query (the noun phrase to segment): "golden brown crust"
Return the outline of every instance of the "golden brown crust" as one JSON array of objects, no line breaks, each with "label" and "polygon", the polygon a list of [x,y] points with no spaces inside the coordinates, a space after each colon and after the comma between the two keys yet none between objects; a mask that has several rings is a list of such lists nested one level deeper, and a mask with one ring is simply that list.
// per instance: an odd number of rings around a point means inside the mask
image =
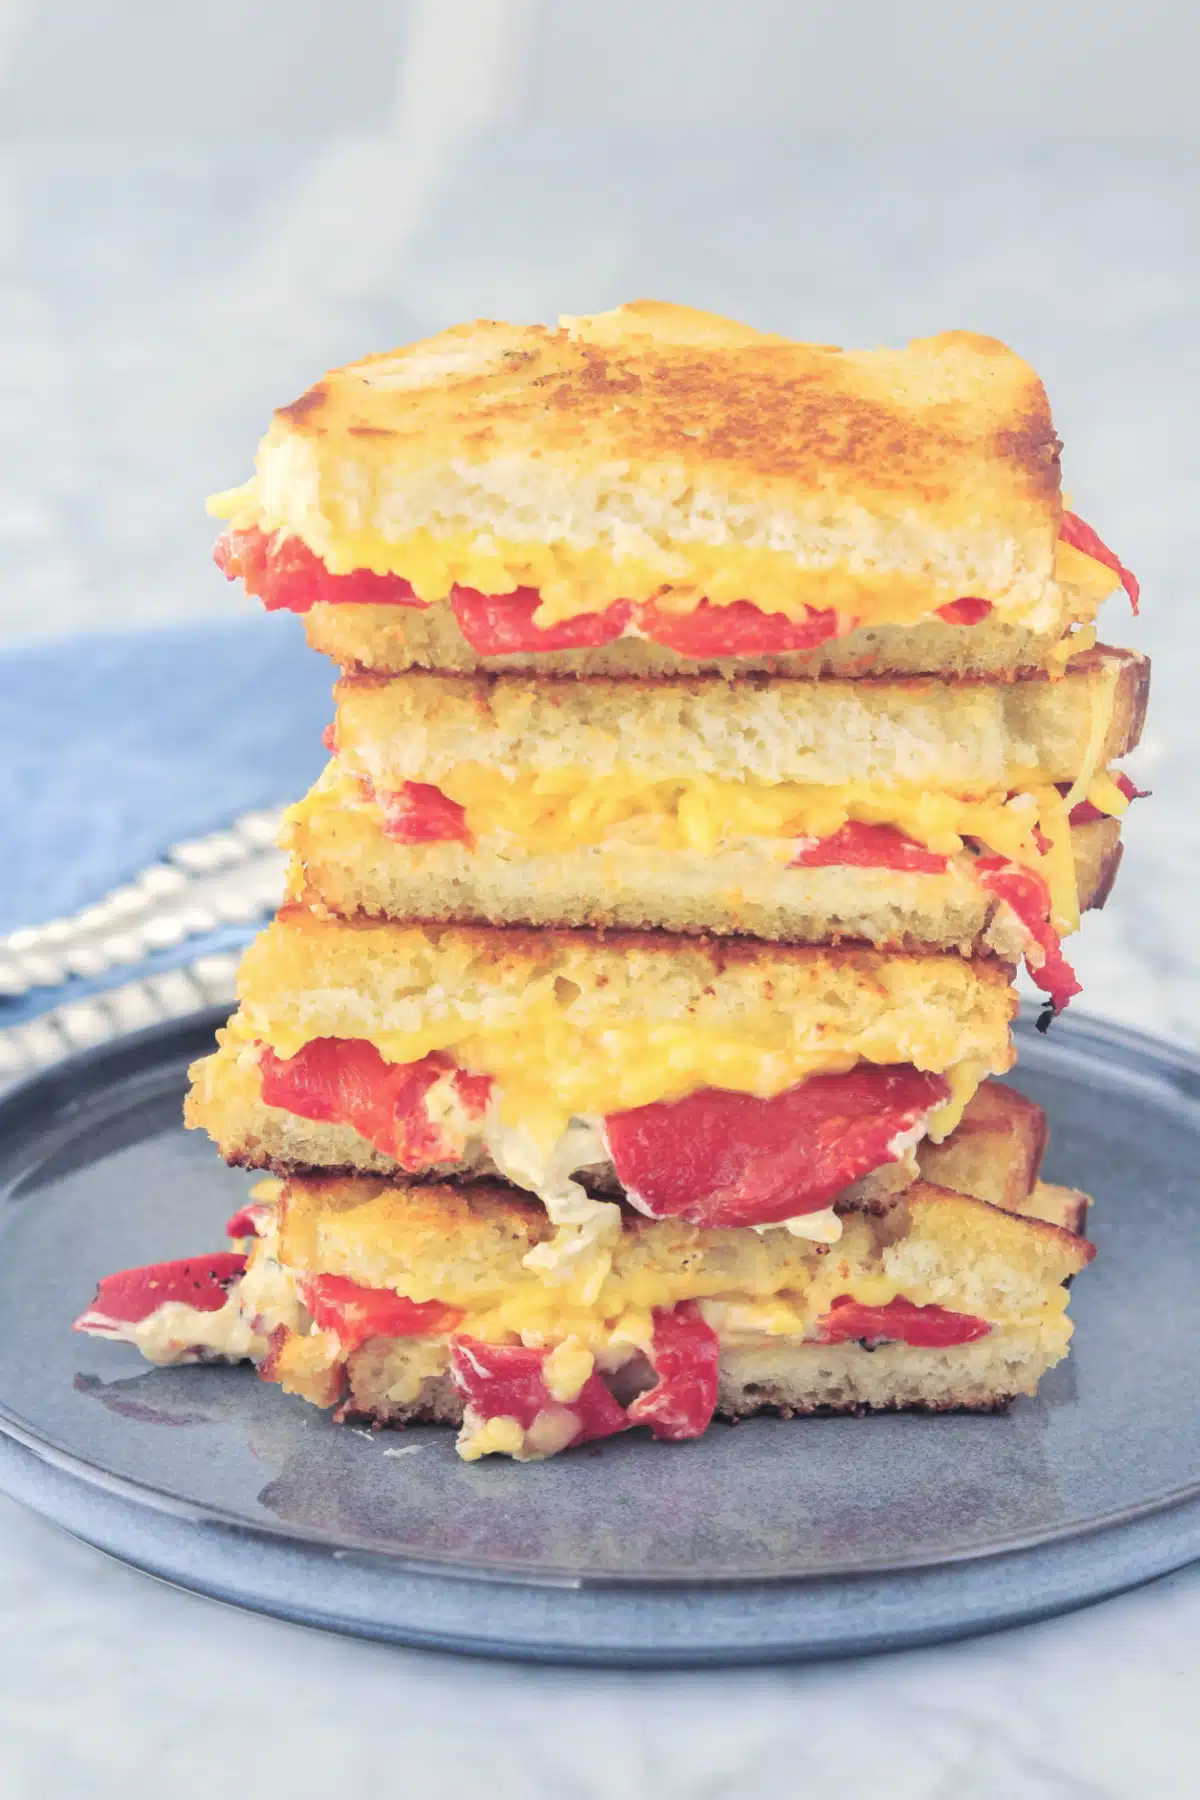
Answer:
[{"label": "golden brown crust", "polygon": [[997,1081],[987,1081],[976,1091],[955,1131],[939,1145],[925,1139],[916,1150],[922,1176],[928,1183],[988,1202],[1004,1210],[1022,1212],[1037,1180],[1048,1138],[1048,1121],[1042,1108],[1012,1088]]},{"label": "golden brown crust", "polygon": [[269,995],[279,958],[286,958],[290,974],[333,979],[340,974],[361,976],[360,991],[369,989],[371,967],[406,966],[416,958],[450,982],[462,975],[520,987],[547,971],[585,981],[596,992],[635,980],[684,978],[699,999],[707,996],[707,985],[726,976],[745,976],[766,1001],[789,977],[843,980],[876,994],[893,982],[973,1000],[975,992],[1001,1003],[1006,1013],[1012,966],[993,958],[964,959],[951,953],[886,955],[862,945],[818,946],[775,945],[755,939],[695,936],[681,942],[671,933],[653,930],[580,931],[563,928],[526,929],[380,922],[361,916],[324,920],[300,905],[287,904],[249,948],[242,965],[240,993]]},{"label": "golden brown crust", "polygon": [[[618,1316],[629,1306],[673,1305],[686,1296],[718,1300],[716,1327],[722,1332],[719,1413],[733,1417],[766,1408],[794,1412],[995,1405],[1012,1394],[1033,1392],[1042,1373],[1065,1353],[1070,1330],[1055,1296],[1090,1260],[1092,1245],[1034,1214],[1016,1214],[920,1182],[880,1217],[848,1219],[841,1243],[830,1250],[777,1233],[701,1230],[680,1221],[625,1216],[610,1270],[594,1303],[596,1322]],[[341,1276],[425,1301],[436,1299],[478,1317],[498,1305],[516,1306],[509,1320],[535,1320],[553,1336],[555,1313],[545,1311],[546,1286],[523,1260],[547,1229],[539,1209],[497,1184],[398,1186],[363,1180],[338,1183],[298,1179],[286,1184],[278,1254],[288,1269]],[[867,1356],[857,1346],[800,1341],[838,1293],[883,1278],[894,1291],[990,1320],[992,1331],[971,1345],[917,1350],[896,1343]],[[458,1421],[446,1337],[376,1340],[350,1356],[343,1413],[395,1424],[414,1417]],[[327,1404],[329,1346],[300,1337],[273,1354],[273,1375],[318,1404]],[[648,1363],[629,1351],[609,1379],[623,1404],[653,1380]],[[752,1323],[754,1304],[790,1306],[794,1334],[767,1335]]]},{"label": "golden brown crust", "polygon": [[1014,1224],[1029,1234],[1027,1242],[1037,1241],[1042,1251],[1053,1260],[1063,1258],[1062,1274],[1056,1277],[1060,1281],[1078,1272],[1093,1260],[1096,1252],[1093,1244],[1057,1222],[1032,1213],[1012,1210],[973,1196],[921,1181],[905,1192],[901,1204],[918,1228],[923,1222],[923,1215],[931,1210],[953,1211],[957,1223],[964,1225],[964,1236],[974,1240],[973,1248],[978,1253],[986,1236],[994,1244],[1007,1248],[1018,1240],[1012,1236]]},{"label": "golden brown crust", "polygon": [[[1112,892],[1125,850],[1118,831],[1109,834],[1096,867],[1095,874],[1088,893],[1086,908],[1092,910],[1102,910]],[[1085,905],[1081,889],[1080,899],[1081,911]]]},{"label": "golden brown crust", "polygon": [[702,480],[716,471],[747,487],[824,497],[831,492],[953,521],[978,509],[1022,533],[1039,516],[1052,545],[1059,516],[1059,446],[1043,387],[1031,368],[1000,341],[967,332],[946,332],[896,351],[856,352],[790,341],[685,309],[643,301],[564,330],[478,321],[331,372],[276,416],[276,436],[320,441],[325,456],[379,457],[393,467],[421,466],[442,455],[473,463],[533,453],[592,469],[623,463],[670,466]]}]

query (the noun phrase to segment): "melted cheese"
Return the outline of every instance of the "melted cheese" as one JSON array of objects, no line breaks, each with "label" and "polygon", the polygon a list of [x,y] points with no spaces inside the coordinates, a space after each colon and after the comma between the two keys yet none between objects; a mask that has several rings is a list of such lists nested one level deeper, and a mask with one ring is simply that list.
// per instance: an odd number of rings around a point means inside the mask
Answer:
[{"label": "melted cheese", "polygon": [[[550,1152],[573,1120],[681,1098],[699,1088],[712,1086],[768,1099],[816,1074],[844,1074],[863,1060],[875,1064],[909,1063],[926,1072],[947,1073],[962,1060],[962,1031],[955,1021],[928,1013],[903,1017],[887,1012],[839,1043],[825,1043],[819,1024],[802,1039],[786,1016],[752,1029],[702,1027],[690,1020],[613,1019],[587,1031],[569,1025],[553,994],[531,990],[519,1013],[489,1027],[434,1014],[410,1031],[373,1031],[369,1038],[387,1061],[409,1063],[441,1050],[473,1074],[489,1074],[498,1085],[494,1101],[501,1124],[525,1129],[542,1152]],[[295,1057],[314,1034],[297,1020],[286,1021],[247,1002],[226,1031],[268,1044],[281,1058]],[[988,1072],[1004,1073],[1007,1059]]]},{"label": "melted cheese", "polygon": [[[606,607],[619,597],[636,602],[656,598],[666,611],[688,614],[704,599],[719,607],[750,597],[764,611],[801,621],[811,608],[837,610],[843,627],[914,623],[961,596],[953,584],[933,582],[924,572],[855,569],[849,560],[806,569],[790,553],[739,546],[673,542],[638,556],[616,556],[605,546],[574,545],[565,540],[507,542],[487,533],[439,536],[422,529],[396,542],[343,517],[334,524],[312,504],[302,522],[265,513],[255,479],[209,498],[208,511],[238,530],[294,531],[335,575],[362,569],[404,576],[423,602],[444,601],[455,584],[497,596],[536,587],[542,599],[534,621],[541,629]],[[1096,562],[1069,546],[1058,545],[1055,581],[1047,584],[1047,594],[1014,606],[1002,590],[975,583],[972,590],[1012,617],[1038,612],[1054,595],[1058,580],[1068,589],[1074,616],[1087,618],[1116,582],[1109,570],[1103,592]]]},{"label": "melted cheese", "polygon": [[118,1334],[134,1345],[146,1359],[161,1366],[202,1360],[260,1360],[266,1353],[269,1341],[255,1327],[255,1317],[242,1309],[239,1283],[233,1288],[221,1309],[203,1311],[181,1302],[168,1302]]},{"label": "melted cheese", "polygon": [[947,1069],[944,1074],[951,1089],[947,1099],[930,1114],[925,1126],[925,1133],[933,1143],[940,1144],[957,1128],[968,1105],[979,1087],[990,1071],[984,1063],[978,1060],[966,1060]]},{"label": "melted cheese", "polygon": [[1104,664],[1101,682],[1093,685],[1090,691],[1091,716],[1089,738],[1079,771],[1062,804],[1067,813],[1081,799],[1090,797],[1090,787],[1098,771],[1112,716],[1117,688],[1120,680],[1120,670],[1114,662]]},{"label": "melted cheese", "polygon": [[1056,546],[1055,577],[1058,582],[1077,590],[1096,606],[1114,592],[1119,583],[1119,576],[1107,565],[1097,560],[1075,546],[1060,540]]},{"label": "melted cheese", "polygon": [[[792,1236],[818,1244],[828,1246],[838,1243],[842,1234],[842,1223],[832,1206],[816,1211],[809,1212],[766,1224],[755,1225],[750,1228],[760,1234],[779,1229],[785,1230]],[[923,1135],[923,1127],[917,1127],[918,1135]]]},{"label": "melted cheese", "polygon": [[[439,789],[465,808],[467,823],[478,845],[537,855],[587,846],[642,846],[713,854],[735,841],[753,840],[783,864],[791,858],[797,840],[826,838],[848,823],[890,825],[937,855],[960,856],[968,839],[1042,875],[1050,888],[1052,921],[1060,936],[1078,930],[1080,919],[1069,810],[1085,796],[1101,812],[1118,817],[1129,804],[1107,771],[1097,768],[1111,716],[1117,671],[1113,668],[1093,694],[1091,728],[1083,769],[1065,799],[1053,785],[1014,785],[1015,792],[967,795],[904,785],[735,782],[706,777],[657,781],[624,769],[597,781],[588,770],[570,767],[510,777],[481,763],[460,763],[439,780]],[[305,799],[288,811],[291,822],[302,824],[311,812],[332,804],[362,808],[382,825],[382,809],[363,799],[354,776],[339,773],[335,761]]]},{"label": "melted cheese", "polygon": [[[718,1267],[707,1267],[701,1257],[689,1266],[660,1269],[650,1266],[609,1274],[595,1300],[586,1303],[580,1294],[538,1281],[515,1283],[485,1306],[447,1285],[436,1296],[452,1306],[466,1303],[455,1333],[484,1342],[516,1342],[554,1352],[547,1365],[547,1384],[556,1402],[570,1404],[595,1368],[609,1374],[652,1347],[654,1312],[693,1299],[723,1342],[765,1336],[804,1340],[842,1294],[865,1306],[883,1306],[896,1297],[971,1312],[972,1306],[947,1290],[944,1276],[924,1281],[909,1268],[893,1267],[889,1249],[880,1248],[869,1221],[853,1214],[838,1252],[815,1251],[805,1270],[792,1264],[786,1275],[764,1273],[761,1283],[733,1290],[724,1284]],[[988,1321],[997,1326],[1068,1324],[1064,1317],[1069,1297],[1066,1288],[1055,1287],[1036,1301],[994,1307]],[[327,1359],[329,1334],[310,1329],[308,1339],[321,1362]],[[265,1242],[254,1250],[252,1263],[271,1259]],[[439,1371],[425,1356],[421,1378]],[[417,1398],[412,1383],[405,1383],[405,1400]],[[413,1348],[445,1341],[418,1339]],[[295,1283],[297,1272],[284,1269],[283,1276]]]},{"label": "melted cheese", "polygon": [[566,1337],[559,1342],[547,1360],[544,1371],[544,1379],[551,1396],[561,1404],[569,1404],[576,1399],[595,1368],[595,1356],[574,1337]]},{"label": "melted cheese", "polygon": [[599,780],[586,768],[567,767],[510,777],[481,763],[459,764],[438,780],[439,789],[466,809],[467,823],[476,838],[503,833],[529,852],[553,851],[606,842],[635,822],[654,847],[712,853],[731,840],[755,837],[819,840],[850,822],[891,825],[938,855],[954,856],[970,836],[1013,860],[1037,860],[1034,827],[1062,812],[1061,798],[1053,786],[1024,786],[1011,798],[1002,793],[961,794],[911,785],[770,783],[698,777],[657,781],[630,770],[618,770]]}]

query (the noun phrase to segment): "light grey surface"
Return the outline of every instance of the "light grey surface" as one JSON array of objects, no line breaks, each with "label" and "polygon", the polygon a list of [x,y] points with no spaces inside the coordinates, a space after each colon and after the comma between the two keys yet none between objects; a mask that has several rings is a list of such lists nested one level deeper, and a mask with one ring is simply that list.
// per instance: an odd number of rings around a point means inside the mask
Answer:
[{"label": "light grey surface", "polygon": [[[1157,657],[1150,734],[1138,767],[1156,790],[1128,825],[1129,852],[1114,901],[1072,946],[1092,1009],[1198,1042],[1193,915],[1200,842],[1190,798],[1199,716],[1192,570],[1196,560],[1195,306],[1200,160],[1179,149],[823,139],[698,127],[581,130],[567,143],[549,127],[499,128],[478,142],[434,129],[325,142],[31,139],[0,149],[0,626],[8,635],[235,610],[242,602],[208,565],[202,493],[242,478],[270,407],[294,396],[326,365],[478,313],[539,318],[656,292],[832,342],[895,341],[957,323],[1007,336],[1038,365],[1052,393],[1076,503],[1143,578],[1147,613],[1136,627],[1110,602],[1106,630]],[[423,1794],[749,1795],[793,1792],[801,1775],[842,1795],[1053,1800],[1192,1793],[1199,1740],[1193,1699],[1200,1662],[1200,1576],[1189,1574],[1074,1617],[963,1647],[818,1670],[680,1677],[549,1674],[355,1646],[223,1612],[119,1570],[4,1504],[0,1771],[12,1796],[123,1796],[169,1767],[177,1800],[210,1795],[215,1779],[309,1795],[378,1778]]]},{"label": "light grey surface", "polygon": [[1180,0],[1018,0],[965,6],[952,0],[680,0],[337,0],[207,0],[203,6],[166,5],[153,0],[0,0],[0,121],[28,128],[128,127],[205,133],[241,129],[252,118],[261,130],[374,128],[398,113],[417,91],[442,114],[463,107],[509,125],[529,117],[574,125],[582,119],[633,126],[691,123],[741,130],[753,125],[924,128],[933,120],[954,131],[1198,137],[1194,71],[1200,40],[1200,15]]},{"label": "light grey surface", "polygon": [[1191,1800],[1195,1792],[1195,1647],[1200,1641],[1200,1570],[1189,1571],[1089,1611],[988,1639],[864,1661],[787,1669],[661,1675],[544,1670],[333,1639],[190,1598],[134,1575],[1,1500],[0,1600],[10,1627],[0,1639],[0,1777],[13,1800],[127,1800],[131,1790],[167,1791],[173,1800],[211,1800],[215,1792],[287,1794],[305,1800],[360,1793],[439,1800],[705,1800],[772,1800],[798,1793],[849,1800]]}]

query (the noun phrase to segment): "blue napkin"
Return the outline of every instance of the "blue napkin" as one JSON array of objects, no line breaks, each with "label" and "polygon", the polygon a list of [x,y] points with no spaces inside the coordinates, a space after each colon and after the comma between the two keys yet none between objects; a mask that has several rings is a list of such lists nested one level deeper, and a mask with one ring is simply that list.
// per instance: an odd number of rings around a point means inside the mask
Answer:
[{"label": "blue napkin", "polygon": [[[0,842],[5,848],[0,880],[0,934],[75,912],[137,874],[179,840],[223,829],[241,812],[295,800],[313,782],[325,759],[320,736],[333,711],[330,691],[335,672],[326,659],[307,649],[299,619],[254,615],[231,622],[78,636],[0,651]],[[232,925],[94,980],[79,980],[0,1003],[0,1026],[16,1024],[62,1002],[248,940],[253,928]]]}]

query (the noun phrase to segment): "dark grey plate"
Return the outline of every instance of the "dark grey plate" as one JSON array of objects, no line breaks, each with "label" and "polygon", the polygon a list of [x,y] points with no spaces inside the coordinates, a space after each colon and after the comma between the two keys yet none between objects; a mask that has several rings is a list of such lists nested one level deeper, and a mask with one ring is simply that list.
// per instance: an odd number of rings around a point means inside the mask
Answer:
[{"label": "dark grey plate", "polygon": [[718,1426],[694,1445],[659,1446],[634,1433],[540,1465],[460,1464],[448,1434],[433,1427],[376,1437],[346,1429],[239,1368],[149,1369],[129,1350],[69,1332],[102,1272],[222,1245],[222,1223],[249,1185],[178,1121],[186,1062],[210,1043],[214,1016],[131,1038],[36,1079],[0,1104],[0,1485],[72,1531],[140,1568],[203,1593],[303,1622],[403,1642],[579,1662],[686,1664],[759,1660],[895,1647],[1030,1620],[1112,1593],[1200,1557],[1200,1344],[1194,1322],[1200,1227],[1193,1172],[1200,1163],[1200,1058],[1096,1021],[1062,1020],[1046,1040],[1023,1028],[1020,1085],[1048,1108],[1055,1127],[1047,1174],[1094,1191],[1098,1259],[1076,1288],[1073,1358],[1006,1417],[892,1417]]}]

